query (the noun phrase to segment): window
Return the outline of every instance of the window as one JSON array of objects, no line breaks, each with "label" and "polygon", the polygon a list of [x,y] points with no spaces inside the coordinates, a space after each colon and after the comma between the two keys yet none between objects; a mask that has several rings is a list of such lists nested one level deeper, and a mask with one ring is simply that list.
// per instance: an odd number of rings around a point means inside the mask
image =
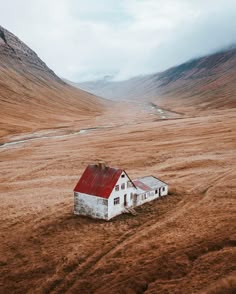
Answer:
[{"label": "window", "polygon": [[119,191],[119,185],[116,185],[115,187],[115,191]]},{"label": "window", "polygon": [[155,190],[155,194],[158,194],[158,190]]},{"label": "window", "polygon": [[114,197],[114,205],[116,205],[120,204],[120,197],[116,197],[115,199]]},{"label": "window", "polygon": [[165,191],[165,187],[162,187],[162,191]]},{"label": "window", "polygon": [[129,188],[133,187],[133,185],[131,181],[128,181],[127,184],[127,188]]},{"label": "window", "polygon": [[124,190],[125,188],[125,183],[121,184],[121,189]]},{"label": "window", "polygon": [[122,174],[121,177],[124,178],[125,176],[125,174]]},{"label": "window", "polygon": [[143,200],[147,199],[147,195],[145,194],[142,195],[142,200]]}]

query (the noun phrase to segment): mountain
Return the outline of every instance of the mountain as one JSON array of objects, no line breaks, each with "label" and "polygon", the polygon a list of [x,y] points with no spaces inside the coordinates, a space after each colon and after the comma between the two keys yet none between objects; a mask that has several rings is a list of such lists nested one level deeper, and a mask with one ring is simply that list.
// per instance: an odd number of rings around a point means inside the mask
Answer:
[{"label": "mountain", "polygon": [[207,56],[195,59],[169,69],[163,72],[144,76],[139,76],[125,81],[115,82],[109,82],[105,80],[96,81],[74,84],[74,85],[99,96],[116,100],[126,100],[139,99],[151,100],[164,106],[187,107],[197,106],[200,109],[230,107],[236,107],[236,47],[235,47]]},{"label": "mountain", "polygon": [[35,131],[36,129],[50,128],[56,125],[61,126],[70,124],[76,121],[81,121],[98,114],[102,112],[104,105],[103,100],[76,88],[71,87],[63,81],[38,57],[36,53],[9,31],[0,26],[0,137],[12,134]]}]

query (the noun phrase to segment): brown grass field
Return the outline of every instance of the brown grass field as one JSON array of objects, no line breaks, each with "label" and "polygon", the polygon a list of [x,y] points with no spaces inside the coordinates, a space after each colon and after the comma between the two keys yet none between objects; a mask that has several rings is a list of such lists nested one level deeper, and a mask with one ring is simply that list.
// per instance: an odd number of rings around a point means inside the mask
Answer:
[{"label": "brown grass field", "polygon": [[[89,126],[109,126],[109,128],[88,131],[83,134],[37,140],[0,148],[0,168],[1,172],[0,195],[1,218],[0,223],[0,293],[165,293],[236,293],[235,267],[236,253],[235,207],[236,177],[235,139],[236,135],[236,117],[234,109],[217,110],[197,114],[192,117],[186,116],[163,120],[138,106],[116,104],[113,108],[89,121]],[[155,201],[137,208],[138,216],[122,215],[108,222],[73,215],[73,189],[85,167],[89,164],[103,159],[108,165],[125,169],[131,178],[151,174],[161,178],[169,184],[170,194],[166,198]],[[78,122],[71,127],[66,126],[64,132],[68,133],[82,126]]]}]

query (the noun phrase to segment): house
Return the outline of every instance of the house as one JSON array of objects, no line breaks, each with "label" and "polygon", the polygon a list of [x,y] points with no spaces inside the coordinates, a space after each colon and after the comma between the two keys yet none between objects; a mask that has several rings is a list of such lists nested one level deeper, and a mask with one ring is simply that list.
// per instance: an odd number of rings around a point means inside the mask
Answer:
[{"label": "house", "polygon": [[166,195],[168,194],[168,185],[164,182],[152,176],[147,176],[142,178],[136,179],[132,181],[124,170],[109,167],[104,164],[100,163],[98,164],[88,165],[74,189],[74,214],[90,216],[96,218],[108,220],[122,213],[130,211],[129,209],[143,204],[144,203]]}]

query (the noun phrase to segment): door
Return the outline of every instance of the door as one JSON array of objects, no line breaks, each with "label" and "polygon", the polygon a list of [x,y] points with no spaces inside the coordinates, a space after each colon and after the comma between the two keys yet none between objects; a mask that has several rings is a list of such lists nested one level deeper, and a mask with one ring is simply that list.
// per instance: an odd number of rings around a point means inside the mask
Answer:
[{"label": "door", "polygon": [[127,204],[127,194],[125,194],[124,197],[124,205],[126,208]]},{"label": "door", "polygon": [[133,206],[137,206],[138,199],[138,195],[137,194],[133,194],[133,198],[132,196],[133,202]]}]

